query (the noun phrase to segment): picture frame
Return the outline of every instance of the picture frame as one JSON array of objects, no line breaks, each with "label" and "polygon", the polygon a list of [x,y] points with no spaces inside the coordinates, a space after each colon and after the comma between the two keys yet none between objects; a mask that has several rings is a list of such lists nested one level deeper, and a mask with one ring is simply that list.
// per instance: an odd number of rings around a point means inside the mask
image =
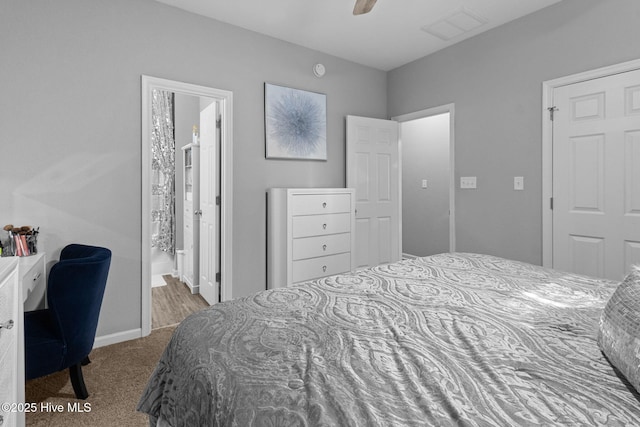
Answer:
[{"label": "picture frame", "polygon": [[269,159],[290,159],[327,161],[326,117],[326,95],[319,93],[272,84],[265,82],[265,157]]}]

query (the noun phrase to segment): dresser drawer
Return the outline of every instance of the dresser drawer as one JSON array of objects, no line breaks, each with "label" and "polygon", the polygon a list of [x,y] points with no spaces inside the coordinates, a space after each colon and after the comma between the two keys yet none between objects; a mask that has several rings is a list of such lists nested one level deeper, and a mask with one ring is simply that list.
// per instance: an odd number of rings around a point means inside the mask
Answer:
[{"label": "dresser drawer", "polygon": [[351,266],[350,253],[344,253],[323,257],[293,261],[292,266],[292,282],[295,283],[322,277],[341,273],[349,271]]},{"label": "dresser drawer", "polygon": [[[14,368],[18,362],[16,362],[15,349],[17,343],[8,346],[5,356],[0,359],[0,365],[3,369],[0,369],[0,384],[3,384],[0,388],[0,402],[5,403],[5,402],[9,403],[16,402],[16,396],[15,394],[18,374]],[[8,408],[3,404],[0,410],[0,417],[2,417],[2,421],[1,426],[16,426],[18,418],[17,412],[6,410],[12,407]],[[3,345],[8,344],[3,342]]]},{"label": "dresser drawer", "polygon": [[294,239],[292,246],[292,259],[296,260],[330,255],[347,252],[351,251],[351,237],[350,233],[343,233],[324,236],[317,236]]},{"label": "dresser drawer", "polygon": [[291,205],[291,211],[292,215],[308,215],[351,212],[351,198],[350,194],[300,194],[292,196]]},{"label": "dresser drawer", "polygon": [[[8,361],[7,357],[16,357],[9,354],[15,350],[15,345],[17,345],[16,337],[16,333],[19,320],[15,311],[15,304],[14,300],[17,289],[13,281],[9,280],[0,286],[0,323],[8,323],[11,319],[14,323],[12,328],[4,328],[0,329],[0,366],[13,366],[13,362]],[[0,384],[5,384],[1,382]]]},{"label": "dresser drawer", "polygon": [[37,254],[27,257],[21,257],[20,262],[21,278],[23,289],[24,311],[31,311],[45,308],[46,292],[45,261],[44,254]]},{"label": "dresser drawer", "polygon": [[350,232],[351,224],[351,215],[348,213],[343,213],[339,214],[320,215],[298,216],[292,217],[292,237],[296,238]]}]

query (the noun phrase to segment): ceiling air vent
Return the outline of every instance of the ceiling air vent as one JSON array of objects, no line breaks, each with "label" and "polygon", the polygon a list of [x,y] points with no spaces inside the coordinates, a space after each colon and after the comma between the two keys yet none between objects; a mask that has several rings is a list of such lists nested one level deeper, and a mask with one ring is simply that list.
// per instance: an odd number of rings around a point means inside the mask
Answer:
[{"label": "ceiling air vent", "polygon": [[463,34],[474,30],[484,25],[487,21],[469,10],[469,9],[462,7],[445,17],[431,24],[425,26],[421,28],[424,31],[439,38],[444,41],[448,41]]}]

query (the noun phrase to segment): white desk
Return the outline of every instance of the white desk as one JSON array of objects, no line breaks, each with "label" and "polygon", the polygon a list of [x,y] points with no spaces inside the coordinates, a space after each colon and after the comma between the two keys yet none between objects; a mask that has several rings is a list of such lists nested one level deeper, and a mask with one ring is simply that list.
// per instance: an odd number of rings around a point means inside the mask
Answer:
[{"label": "white desk", "polygon": [[30,311],[45,308],[46,298],[46,284],[45,261],[45,253],[39,253],[37,254],[19,258],[19,268],[20,282],[23,288],[23,293],[24,311]]}]

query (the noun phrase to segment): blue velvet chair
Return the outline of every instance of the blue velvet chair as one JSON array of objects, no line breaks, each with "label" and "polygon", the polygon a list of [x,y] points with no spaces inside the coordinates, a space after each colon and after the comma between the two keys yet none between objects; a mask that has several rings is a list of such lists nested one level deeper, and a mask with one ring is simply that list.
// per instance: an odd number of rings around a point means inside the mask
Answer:
[{"label": "blue velvet chair", "polygon": [[69,368],[70,377],[75,394],[78,399],[86,399],[88,394],[83,378],[81,366],[89,363],[88,356],[93,347],[100,310],[107,279],[111,258],[111,251],[105,248],[75,244],[65,246],[60,255],[60,260],[52,267],[48,277],[47,290],[48,309],[25,312],[25,379],[33,379]]}]

